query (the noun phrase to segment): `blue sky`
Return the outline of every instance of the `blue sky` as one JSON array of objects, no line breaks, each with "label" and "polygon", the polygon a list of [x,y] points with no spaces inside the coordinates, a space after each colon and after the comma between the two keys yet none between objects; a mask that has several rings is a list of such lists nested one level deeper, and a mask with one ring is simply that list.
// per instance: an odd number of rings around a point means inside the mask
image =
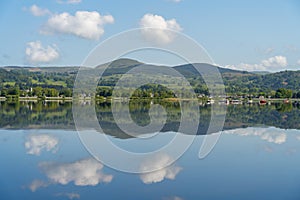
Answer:
[{"label": "blue sky", "polygon": [[[300,4],[297,0],[275,1],[268,0],[252,1],[222,1],[213,0],[209,1],[193,0],[99,0],[95,1],[89,0],[50,0],[46,1],[20,0],[2,0],[0,4],[0,45],[0,66],[14,65],[47,66],[61,66],[80,65],[88,53],[97,45],[106,39],[123,31],[144,26],[167,27],[183,33],[191,37],[203,46],[218,65],[230,68],[248,70],[259,70],[278,71],[287,69],[300,70]],[[161,35],[157,34],[152,36],[162,40]],[[87,20],[82,19],[87,16]]]}]

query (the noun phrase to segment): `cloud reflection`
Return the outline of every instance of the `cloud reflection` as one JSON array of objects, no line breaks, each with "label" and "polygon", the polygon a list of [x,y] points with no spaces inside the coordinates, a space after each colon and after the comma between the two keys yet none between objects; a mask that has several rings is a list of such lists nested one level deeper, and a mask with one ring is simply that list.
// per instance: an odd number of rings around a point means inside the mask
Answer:
[{"label": "cloud reflection", "polygon": [[56,148],[58,144],[59,140],[55,137],[47,134],[31,134],[26,137],[25,146],[27,154],[38,155],[40,155],[43,150],[49,151],[56,152],[57,148]]},{"label": "cloud reflection", "polygon": [[225,131],[222,133],[229,134],[233,134],[243,136],[256,136],[261,137],[259,138],[268,142],[277,144],[281,144],[285,143],[287,139],[287,135],[282,130],[273,128],[245,128],[243,129],[237,129]]},{"label": "cloud reflection", "polygon": [[72,200],[73,199],[80,199],[80,194],[72,192],[73,193],[59,193],[54,196],[56,196],[61,197],[59,196],[64,196]]},{"label": "cloud reflection", "polygon": [[33,192],[34,192],[38,189],[42,187],[46,187],[50,184],[48,183],[47,183],[41,180],[35,179],[37,180],[32,181],[32,183],[27,187]]},{"label": "cloud reflection", "polygon": [[184,200],[182,198],[177,196],[172,196],[174,197],[168,197],[162,199],[164,200]]},{"label": "cloud reflection", "polygon": [[71,182],[78,186],[95,186],[101,182],[108,183],[112,181],[113,177],[112,175],[107,175],[102,172],[103,166],[101,163],[96,160],[91,158],[86,158],[88,159],[84,159],[71,163],[60,163],[44,162],[39,164],[40,169],[45,172],[46,175],[52,183],[56,183],[60,184],[65,185]]},{"label": "cloud reflection", "polygon": [[[156,183],[163,181],[164,179],[168,179],[173,180],[175,179],[177,175],[182,169],[181,167],[175,166],[174,164],[172,165],[153,172],[146,173],[140,174],[140,179],[141,179],[143,183],[147,184]],[[141,165],[142,170],[145,171],[150,170],[154,168],[160,168],[165,165],[172,159],[169,155],[163,154],[145,162]]]}]

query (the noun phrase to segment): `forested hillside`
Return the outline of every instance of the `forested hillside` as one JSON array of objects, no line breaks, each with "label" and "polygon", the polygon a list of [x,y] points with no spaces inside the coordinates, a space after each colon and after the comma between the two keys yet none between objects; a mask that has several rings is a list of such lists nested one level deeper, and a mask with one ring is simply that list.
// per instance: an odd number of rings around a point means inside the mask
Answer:
[{"label": "forested hillside", "polygon": [[[56,95],[61,95],[70,96],[76,75],[78,71],[79,67],[22,67],[13,66],[8,67],[0,67],[0,96],[11,95],[43,95],[45,89],[52,89],[58,91],[53,93]],[[289,89],[295,97],[300,97],[300,71],[284,71],[273,73],[253,73],[245,71],[234,70],[218,67],[223,79],[226,89],[227,94],[232,95],[249,95],[256,96],[260,95],[275,96],[277,90],[282,89]],[[142,64],[138,61],[127,59],[120,59],[111,63],[104,73],[99,83],[99,87],[98,92],[105,96],[109,96],[114,85],[122,75],[135,67]],[[196,93],[201,94],[208,94],[207,88],[201,76],[195,68],[190,64],[187,65],[175,66],[174,69],[183,74],[193,87]],[[144,92],[160,92],[158,90],[167,90],[166,88],[153,85],[149,85],[140,89]],[[208,68],[212,65],[204,64],[194,64],[201,68]],[[105,67],[105,64],[97,67],[99,69]],[[39,91],[35,91],[37,87]],[[25,94],[24,91],[28,92]]]}]

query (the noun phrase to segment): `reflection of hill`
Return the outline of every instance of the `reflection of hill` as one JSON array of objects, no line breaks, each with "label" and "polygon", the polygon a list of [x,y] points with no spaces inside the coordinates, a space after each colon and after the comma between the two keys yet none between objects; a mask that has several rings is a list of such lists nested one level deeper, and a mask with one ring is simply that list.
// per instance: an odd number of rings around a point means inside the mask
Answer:
[{"label": "reflection of hill", "polygon": [[[75,129],[73,120],[72,109],[72,103],[62,103],[56,102],[46,103],[40,102],[34,103],[16,102],[12,103],[6,102],[0,102],[0,128],[15,128],[58,129]],[[296,107],[291,104],[273,104],[268,106],[250,105],[231,105],[227,106],[227,112],[224,130],[228,130],[238,128],[256,126],[272,126],[285,129],[300,129],[299,119],[300,117],[300,108]],[[129,136],[123,133],[114,120],[111,108],[111,103],[101,103],[96,105],[96,109],[97,117],[101,126],[105,133],[120,138],[128,138]],[[179,104],[175,102],[153,102],[159,103],[164,106],[167,113],[167,121],[162,130],[163,132],[168,131],[177,131],[180,125],[181,111]],[[129,108],[132,120],[140,126],[145,126],[150,122],[150,118],[148,114],[150,106],[150,102],[142,101],[130,102]],[[206,134],[211,116],[211,107],[207,105],[199,107],[200,113],[200,120],[198,130],[198,134]],[[118,103],[116,104],[118,112],[124,112],[126,104]],[[189,118],[184,120],[191,121],[195,120],[195,112],[187,110],[190,114]],[[123,119],[121,123],[125,125],[132,122],[127,119]],[[158,116],[157,121],[161,120]],[[188,134],[188,130],[184,133]],[[155,112],[161,112],[159,110]]]}]

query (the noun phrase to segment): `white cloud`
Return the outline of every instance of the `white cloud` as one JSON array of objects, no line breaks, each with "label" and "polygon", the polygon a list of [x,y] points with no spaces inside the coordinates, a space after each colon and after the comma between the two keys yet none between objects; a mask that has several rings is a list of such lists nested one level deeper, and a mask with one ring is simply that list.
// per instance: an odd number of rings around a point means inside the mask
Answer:
[{"label": "white cloud", "polygon": [[58,139],[53,136],[47,134],[43,134],[35,135],[37,134],[32,134],[28,136],[26,138],[25,147],[28,155],[29,154],[36,155],[40,155],[40,154],[43,150],[50,151],[52,150],[54,153],[59,142]]},{"label": "white cloud", "polygon": [[50,184],[40,180],[35,179],[37,180],[35,180],[28,186],[31,191],[34,192],[38,189],[42,187],[46,187]]},{"label": "white cloud", "polygon": [[262,64],[266,67],[271,67],[275,68],[286,67],[288,64],[286,57],[282,56],[276,56],[272,57],[268,59],[262,61]]},{"label": "white cloud", "polygon": [[63,4],[77,4],[81,3],[81,0],[64,0],[66,1],[62,0],[57,0],[58,3]]},{"label": "white cloud", "polygon": [[[51,14],[51,12],[47,9],[45,9],[41,8],[34,4],[35,5],[33,5],[28,9],[32,15],[37,16],[43,16]],[[25,10],[27,10],[26,7]]]},{"label": "white cloud", "polygon": [[298,65],[300,65],[300,58],[297,62]]},{"label": "white cloud", "polygon": [[47,47],[43,47],[42,43],[39,41],[34,41],[36,42],[31,42],[27,43],[27,47],[25,51],[27,59],[30,63],[47,63],[55,60],[59,58],[59,54],[57,50],[56,50],[57,48],[55,44],[51,46],[49,44]]},{"label": "white cloud", "polygon": [[97,40],[104,34],[104,30],[103,26],[106,24],[110,24],[114,23],[114,19],[112,15],[106,15],[102,16],[96,11],[91,12],[87,11],[77,11],[74,16],[66,12],[59,14],[55,14],[50,17],[45,25],[41,31],[41,33],[46,34],[53,34],[57,33],[64,34],[69,34],[84,38],[86,39]]},{"label": "white cloud", "polygon": [[[182,31],[182,29],[175,19],[165,20],[162,16],[150,14],[145,14],[140,21],[140,28],[144,28],[141,31],[142,34],[147,40],[156,42],[157,43],[165,43],[163,44],[169,43],[173,40],[175,36],[174,35],[170,30],[170,29],[176,31]],[[155,28],[156,29],[151,29],[151,28]]]},{"label": "white cloud", "polygon": [[[167,167],[166,167],[156,171],[147,173],[140,174],[140,179],[141,179],[143,183],[147,184],[160,182],[166,179],[174,180],[176,177],[176,175],[183,169],[177,166],[172,165]],[[156,157],[153,159],[149,160],[142,164],[141,168],[143,171],[147,171],[152,169],[155,168],[160,168],[164,166],[166,166],[166,164],[170,162],[171,158],[171,157],[165,154],[158,157]]]},{"label": "white cloud", "polygon": [[237,65],[227,65],[223,67],[228,68],[239,70],[254,71],[259,71],[268,70],[272,71],[275,70],[282,69],[288,65],[287,58],[279,55],[280,56],[275,56],[261,61],[261,63],[257,64],[251,64],[241,63]]},{"label": "white cloud", "polygon": [[95,159],[90,158],[84,159],[71,163],[52,163],[48,162],[40,163],[39,167],[44,171],[46,175],[50,180],[51,182],[60,184],[65,185],[71,182],[78,186],[94,186],[102,182],[108,183],[112,181],[113,176],[105,174],[102,171],[103,165]]},{"label": "white cloud", "polygon": [[224,131],[225,134],[234,134],[244,136],[257,136],[261,138],[259,139],[266,141],[270,143],[281,144],[285,143],[288,136],[279,129],[269,128],[245,128],[243,129],[239,129]]},{"label": "white cloud", "polygon": [[223,67],[228,68],[238,70],[255,71],[266,70],[266,68],[260,64],[251,64],[241,63],[237,65],[227,65]]}]

